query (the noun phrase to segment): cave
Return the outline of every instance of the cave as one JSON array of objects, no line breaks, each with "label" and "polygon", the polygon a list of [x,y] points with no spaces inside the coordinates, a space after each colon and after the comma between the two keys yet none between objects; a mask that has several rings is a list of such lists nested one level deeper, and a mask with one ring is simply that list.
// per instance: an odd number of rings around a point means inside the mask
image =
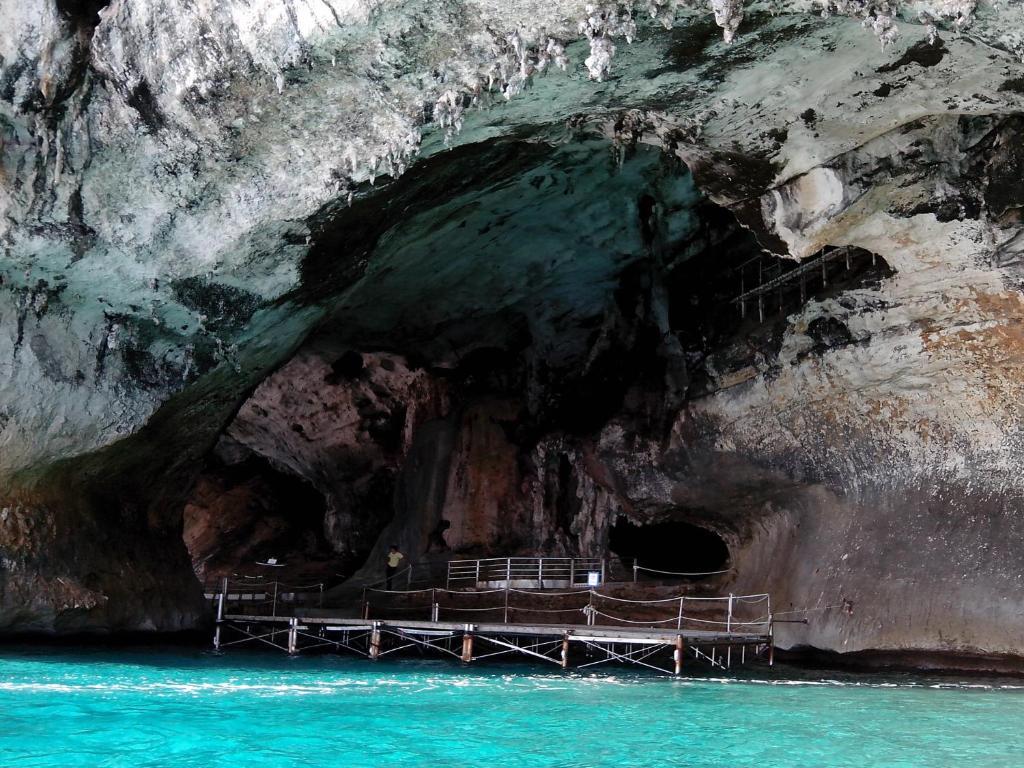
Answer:
[{"label": "cave", "polygon": [[724,539],[709,528],[683,521],[668,521],[639,525],[621,515],[610,529],[608,543],[609,551],[618,558],[627,572],[633,569],[634,564],[640,566],[636,577],[641,580],[700,580],[729,569],[730,561],[729,549]]},{"label": "cave", "polygon": [[[273,576],[333,578],[333,555],[324,536],[326,501],[309,483],[272,465],[265,459],[256,455],[234,456],[224,453],[211,455],[190,492],[183,511],[183,537],[197,577],[207,584],[223,577],[247,577]],[[269,568],[262,564],[274,560],[279,567]]]},{"label": "cave", "polygon": [[[749,329],[735,304],[735,268],[764,253],[757,237],[726,208],[707,200],[687,166],[660,148],[638,144],[619,156],[606,137],[586,133],[558,145],[513,141],[454,150],[382,185],[372,200],[322,214],[306,265],[308,282],[318,293],[349,277],[338,272],[354,250],[372,255],[365,277],[343,295],[293,358],[261,383],[225,428],[227,439],[311,482],[327,500],[325,534],[337,557],[336,572],[367,580],[378,570],[384,545],[394,542],[416,559],[544,554],[593,555],[606,549],[595,512],[579,500],[594,484],[578,450],[614,420],[626,420],[645,433],[664,434],[689,396],[715,386],[715,375],[749,363],[749,352],[717,357]],[[771,339],[786,318],[774,317],[756,332]],[[452,180],[445,195],[437,198],[439,178]]]},{"label": "cave", "polygon": [[[821,14],[787,1],[772,15],[730,1],[707,8],[659,1],[580,18],[580,3],[394,3],[363,15],[360,4],[316,3],[298,13],[263,13],[263,3],[118,3],[5,1],[12,32],[0,40],[0,632],[167,631],[205,626],[210,614],[197,579],[274,556],[357,586],[378,577],[383,547],[394,541],[412,558],[528,555],[639,558],[678,572],[729,567],[727,589],[771,589],[782,605],[857,604],[857,613],[781,628],[780,643],[843,652],[891,648],[1024,655],[1014,622],[1022,600],[1003,598],[1022,537],[1018,406],[1023,399],[1022,109],[1014,9],[963,2],[971,21],[906,13],[896,40],[876,15],[865,28],[853,2]],[[877,628],[905,605],[905,622],[887,632]],[[689,542],[673,556],[658,539]],[[935,591],[908,601],[907,584]]]}]

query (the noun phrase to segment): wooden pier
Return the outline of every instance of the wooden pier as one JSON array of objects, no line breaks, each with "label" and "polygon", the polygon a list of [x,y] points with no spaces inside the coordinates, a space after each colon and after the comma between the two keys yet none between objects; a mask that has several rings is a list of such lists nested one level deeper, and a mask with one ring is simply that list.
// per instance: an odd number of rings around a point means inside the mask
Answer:
[{"label": "wooden pier", "polygon": [[[264,585],[231,586],[225,582],[218,592],[209,594],[218,606],[214,645],[218,650],[238,645],[265,645],[293,655],[311,651],[346,652],[374,660],[396,655],[435,654],[470,663],[486,659],[517,656],[568,668],[582,669],[610,663],[634,665],[679,676],[689,664],[709,665],[722,670],[757,660],[773,664],[773,623],[768,594],[714,597],[676,596],[652,599],[630,599],[591,589],[561,591],[519,589],[457,590],[434,588],[415,590],[367,590],[376,600],[365,599],[358,612],[320,607],[295,599],[296,593],[278,590],[272,594],[291,594],[290,605],[266,604],[271,591]],[[258,589],[259,600],[246,600],[246,590]],[[388,614],[420,614],[404,618]],[[568,607],[551,607],[561,601]]]}]

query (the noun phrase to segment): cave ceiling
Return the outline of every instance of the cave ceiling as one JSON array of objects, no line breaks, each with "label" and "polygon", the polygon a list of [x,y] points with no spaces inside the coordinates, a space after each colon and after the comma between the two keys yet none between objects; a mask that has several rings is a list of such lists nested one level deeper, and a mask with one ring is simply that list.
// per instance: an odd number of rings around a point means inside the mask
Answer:
[{"label": "cave ceiling", "polygon": [[[1012,7],[982,9],[968,33],[958,33],[958,13],[937,14],[938,38],[914,17],[886,47],[857,17],[748,10],[734,42],[726,43],[712,13],[656,3],[659,19],[590,12],[572,3],[345,3],[285,13],[288,3],[259,10],[228,2],[209,12],[165,2],[67,8],[40,3],[8,3],[2,42],[3,293],[5,401],[37,393],[0,427],[3,472],[22,470],[107,446],[138,431],[164,403],[218,368],[237,396],[277,363],[321,320],[356,304],[375,304],[371,283],[397,287],[405,256],[428,267],[431,251],[400,246],[432,215],[455,217],[455,206],[474,204],[478,221],[497,192],[546,154],[555,174],[575,150],[602,136],[617,149],[643,142],[670,152],[689,166],[701,195],[732,208],[769,248],[802,258],[830,240],[815,220],[797,227],[778,219],[768,190],[798,179],[805,196],[803,217],[826,219],[850,204],[851,189],[838,191],[830,170],[855,148],[934,116],[1001,114],[1020,109]],[[459,259],[424,282],[452,297],[426,314],[430,323],[450,319],[461,296],[477,293],[465,306],[471,317],[487,293],[486,269],[459,270]],[[491,259],[501,299],[530,310],[512,283],[536,273],[516,260]],[[608,206],[585,228],[593,239],[621,224],[626,239],[635,212]],[[619,188],[632,179],[633,164],[594,170],[590,183]],[[615,41],[615,56],[595,77],[587,35]],[[601,283],[600,266],[583,256],[587,239],[560,253]],[[557,288],[552,277],[547,284],[555,301],[593,303],[595,295]],[[378,335],[390,320],[364,310],[356,320]],[[400,205],[382,206],[380,199],[402,184]],[[530,234],[524,231],[510,253],[526,254]],[[545,199],[545,191],[529,188],[524,207]],[[359,221],[360,209],[389,223]],[[452,250],[466,248],[452,232]]]}]

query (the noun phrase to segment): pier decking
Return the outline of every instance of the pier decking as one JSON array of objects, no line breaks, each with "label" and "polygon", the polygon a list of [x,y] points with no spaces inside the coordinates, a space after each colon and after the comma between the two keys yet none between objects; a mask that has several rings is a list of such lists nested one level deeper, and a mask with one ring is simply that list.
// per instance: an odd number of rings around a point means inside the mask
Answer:
[{"label": "pier decking", "polygon": [[665,673],[681,674],[687,663],[700,662],[723,670],[758,659],[773,663],[773,623],[768,594],[704,597],[683,594],[649,599],[630,599],[594,589],[559,591],[514,588],[453,590],[441,587],[415,590],[368,589],[361,606],[346,610],[322,606],[322,593],[313,592],[315,606],[304,603],[298,591],[274,584],[229,585],[226,581],[218,592],[210,594],[218,606],[214,644],[217,649],[249,644],[267,645],[293,655],[311,651],[348,652],[373,660],[401,654],[428,653],[450,656],[467,663],[504,656],[521,656],[566,668],[581,669],[608,663],[632,664]]}]

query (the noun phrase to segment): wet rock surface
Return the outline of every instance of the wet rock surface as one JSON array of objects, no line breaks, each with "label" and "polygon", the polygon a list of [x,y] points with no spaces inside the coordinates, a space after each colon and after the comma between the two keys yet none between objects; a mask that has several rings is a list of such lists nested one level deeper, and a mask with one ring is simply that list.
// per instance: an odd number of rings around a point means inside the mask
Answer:
[{"label": "wet rock surface", "polygon": [[[721,3],[701,9],[663,2],[594,9],[575,2],[219,3],[213,8],[167,0],[78,4],[1,1],[0,136],[0,631],[178,630],[202,623],[203,609],[194,572],[218,574],[274,552],[366,581],[393,540],[413,557],[530,553],[605,554],[615,522],[697,525],[727,544],[731,571],[721,589],[771,591],[779,611],[808,611],[809,624],[781,626],[780,643],[842,652],[869,651],[1018,656],[1022,557],[1020,457],[1021,303],[1020,173],[1022,21],[1015,6],[832,4],[828,19],[815,6]],[[787,275],[780,288],[736,301],[759,283]]]}]

